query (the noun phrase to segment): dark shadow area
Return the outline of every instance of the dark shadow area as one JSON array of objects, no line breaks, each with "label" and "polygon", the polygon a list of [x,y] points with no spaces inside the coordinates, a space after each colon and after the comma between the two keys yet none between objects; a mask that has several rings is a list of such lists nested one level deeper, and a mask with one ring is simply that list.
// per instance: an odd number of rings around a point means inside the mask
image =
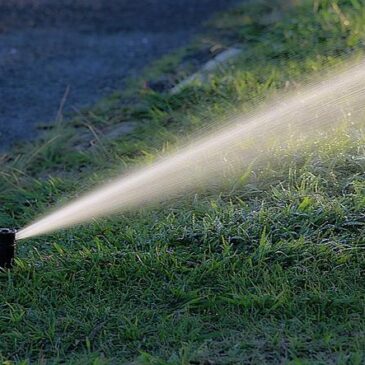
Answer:
[{"label": "dark shadow area", "polygon": [[34,125],[40,122],[47,122],[55,118],[61,100],[68,86],[70,90],[65,109],[70,110],[91,104],[101,97],[115,90],[122,90],[126,77],[132,77],[140,72],[148,63],[178,47],[184,46],[205,21],[215,13],[233,5],[238,0],[150,0],[118,1],[85,0],[3,0],[0,4],[0,149],[5,150],[12,142],[22,139],[35,137]]}]

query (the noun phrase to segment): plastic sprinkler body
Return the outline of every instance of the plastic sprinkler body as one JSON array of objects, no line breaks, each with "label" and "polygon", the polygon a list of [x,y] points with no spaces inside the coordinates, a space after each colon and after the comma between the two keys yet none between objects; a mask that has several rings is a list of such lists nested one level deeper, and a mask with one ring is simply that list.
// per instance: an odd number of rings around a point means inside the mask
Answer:
[{"label": "plastic sprinkler body", "polygon": [[15,253],[15,248],[16,230],[14,229],[4,228],[0,228],[0,268],[11,268],[14,259]]}]

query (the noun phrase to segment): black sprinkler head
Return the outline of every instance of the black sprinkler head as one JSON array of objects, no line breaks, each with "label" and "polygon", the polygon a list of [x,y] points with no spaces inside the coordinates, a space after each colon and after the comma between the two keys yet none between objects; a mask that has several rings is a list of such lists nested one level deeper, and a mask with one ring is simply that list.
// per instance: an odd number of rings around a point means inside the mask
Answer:
[{"label": "black sprinkler head", "polygon": [[15,253],[15,246],[16,230],[14,229],[4,228],[0,228],[0,268],[11,268],[14,259]]}]

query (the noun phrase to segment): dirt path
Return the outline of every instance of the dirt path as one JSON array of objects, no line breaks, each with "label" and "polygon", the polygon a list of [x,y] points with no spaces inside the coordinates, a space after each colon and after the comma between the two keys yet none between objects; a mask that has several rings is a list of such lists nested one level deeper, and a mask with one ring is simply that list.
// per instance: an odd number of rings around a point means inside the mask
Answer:
[{"label": "dirt path", "polygon": [[114,90],[123,88],[124,79],[138,73],[146,64],[177,47],[183,46],[199,28],[202,22],[210,17],[214,12],[225,9],[238,0],[96,0],[1,0],[0,5],[0,149],[6,149],[15,141],[34,137],[36,133],[34,126],[40,122],[48,122],[55,118],[59,105],[66,88],[71,87],[67,102],[67,109],[78,108],[89,104]]}]

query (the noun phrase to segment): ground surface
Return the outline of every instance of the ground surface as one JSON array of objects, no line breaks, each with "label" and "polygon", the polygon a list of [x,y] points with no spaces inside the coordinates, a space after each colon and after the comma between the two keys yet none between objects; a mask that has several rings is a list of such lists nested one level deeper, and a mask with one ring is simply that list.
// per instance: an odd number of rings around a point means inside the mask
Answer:
[{"label": "ground surface", "polygon": [[232,0],[137,0],[133,1],[121,0],[105,1],[91,0],[87,1],[49,0],[9,1],[5,0],[0,2],[0,148],[6,148],[12,141],[31,137],[35,135],[34,125],[40,122],[48,122],[55,119],[59,106],[67,87],[71,88],[66,103],[66,111],[87,105],[115,90],[123,89],[125,78],[134,76],[145,66],[158,57],[177,47],[183,46],[201,26],[202,22],[207,19],[215,12],[227,8],[236,1]]},{"label": "ground surface", "polygon": [[[353,125],[347,113],[342,127],[327,137],[320,133],[302,141],[295,132],[285,148],[272,148],[269,159],[246,160],[237,176],[227,176],[225,183],[210,192],[200,186],[185,194],[151,207],[145,207],[40,237],[20,241],[17,247],[17,261],[11,271],[0,272],[0,364],[36,364],[223,365],[241,364],[336,365],[363,365],[365,361],[365,119]],[[174,96],[145,88],[145,76],[120,97],[113,96],[47,132],[42,137],[0,156],[0,227],[23,227],[65,201],[78,197],[93,186],[140,164],[148,165],[164,153],[170,151],[188,135],[196,135],[231,110],[247,110],[272,93],[293,89],[342,61],[337,56],[365,56],[365,2],[358,0],[303,2],[289,10],[273,7],[272,0],[247,2],[242,9],[230,12],[212,22],[209,29],[224,44],[233,41],[245,50],[239,58],[221,68],[204,83],[194,83]],[[148,79],[153,81],[174,72],[188,57],[190,50],[160,59],[148,73]],[[105,135],[133,122],[136,128],[111,140]],[[194,54],[207,44],[195,46]]]}]

